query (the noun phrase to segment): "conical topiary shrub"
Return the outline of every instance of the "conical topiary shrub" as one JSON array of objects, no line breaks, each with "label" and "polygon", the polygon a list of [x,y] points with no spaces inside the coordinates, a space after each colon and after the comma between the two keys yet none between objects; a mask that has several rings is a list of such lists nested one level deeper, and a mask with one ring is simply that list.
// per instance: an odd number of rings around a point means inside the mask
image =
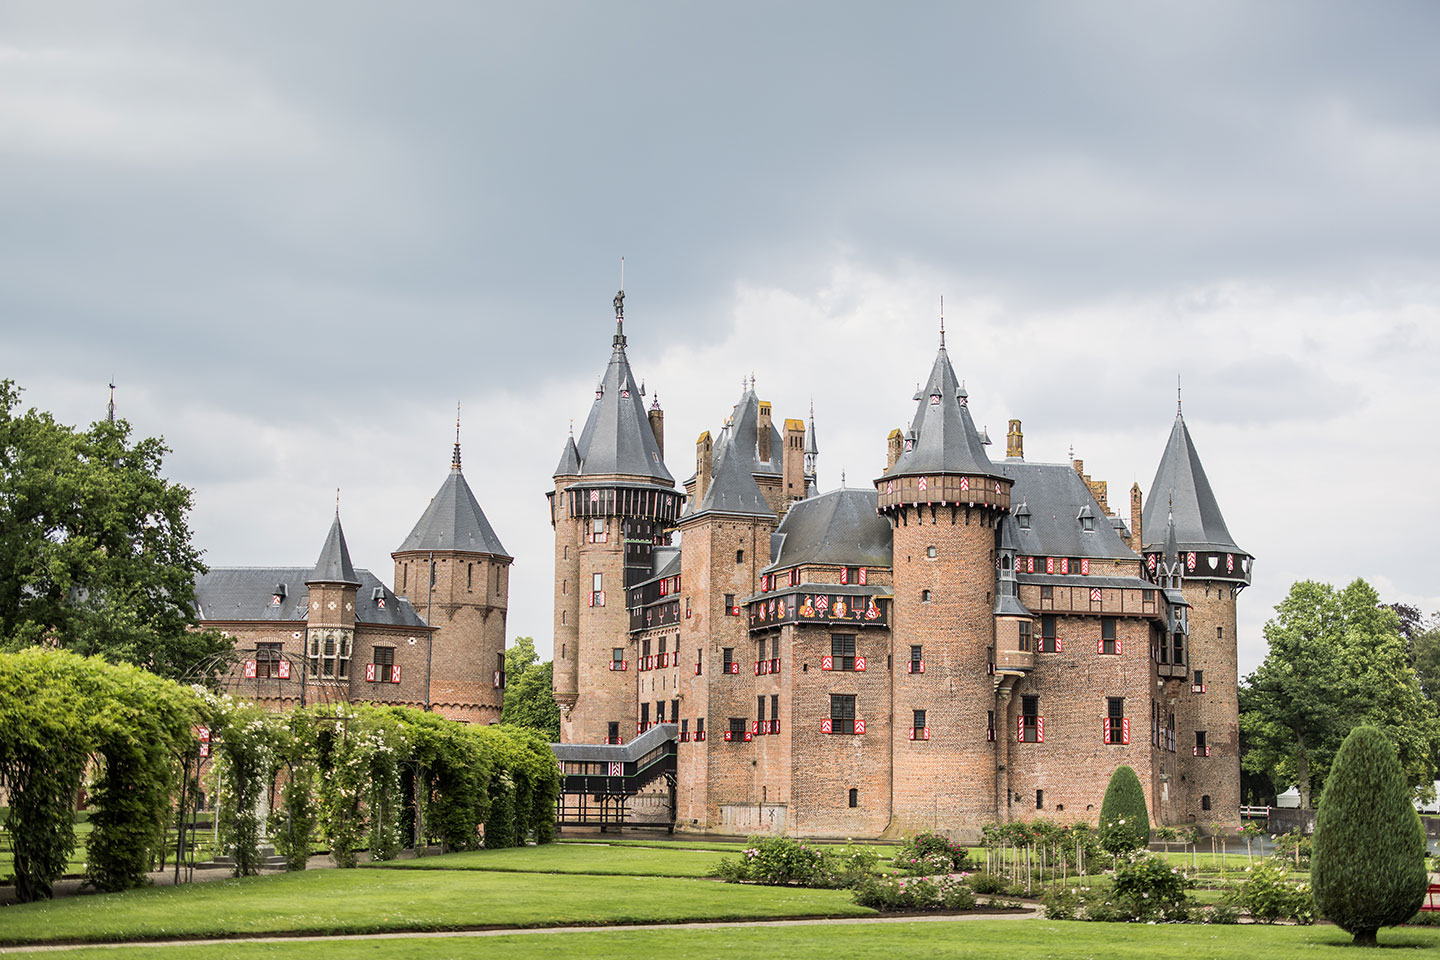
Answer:
[{"label": "conical topiary shrub", "polygon": [[1318,912],[1354,936],[1355,945],[1376,945],[1377,928],[1401,923],[1414,916],[1424,898],[1428,880],[1425,867],[1426,837],[1391,742],[1375,727],[1366,725],[1355,728],[1345,739],[1333,762],[1317,812],[1312,851],[1312,885]]},{"label": "conical topiary shrub", "polygon": [[1131,767],[1122,765],[1112,774],[1102,804],[1099,824],[1100,844],[1107,852],[1117,855],[1148,847],[1150,828],[1145,795],[1137,774]]}]

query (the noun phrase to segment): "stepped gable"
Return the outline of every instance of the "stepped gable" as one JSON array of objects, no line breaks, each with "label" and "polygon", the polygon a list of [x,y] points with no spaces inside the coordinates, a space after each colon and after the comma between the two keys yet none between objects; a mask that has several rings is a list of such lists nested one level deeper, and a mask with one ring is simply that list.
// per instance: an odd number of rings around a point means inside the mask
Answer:
[{"label": "stepped gable", "polygon": [[[197,618],[204,621],[260,621],[303,622],[308,616],[309,593],[305,586],[307,578],[313,580],[311,568],[289,567],[239,567],[235,568],[214,568],[197,578],[195,594]],[[425,627],[426,623],[406,600],[398,597],[367,569],[354,570],[358,586],[355,615],[358,623],[375,625]],[[283,596],[279,605],[273,602],[276,595]]]},{"label": "stepped gable", "polygon": [[1161,519],[1162,512],[1173,515],[1178,549],[1185,551],[1214,551],[1250,555],[1235,543],[1229,532],[1181,413],[1177,410],[1177,416],[1142,512],[1142,532],[1146,539],[1143,549],[1147,552],[1161,550],[1164,542],[1159,535],[1168,527]]},{"label": "stepped gable", "polygon": [[737,446],[733,441],[731,432],[727,430],[721,437],[714,454],[715,464],[711,481],[699,505],[687,518],[709,513],[720,513],[750,516],[774,517],[775,513],[769,506],[755,481],[752,470],[753,457],[747,449]]},{"label": "stepped gable", "polygon": [[336,515],[316,563],[305,583],[333,583],[360,586],[352,564],[337,509]]},{"label": "stepped gable", "polygon": [[581,476],[621,476],[660,481],[672,487],[674,480],[664,464],[643,400],[643,396],[630,368],[625,352],[626,338],[623,332],[623,323],[617,319],[617,332],[612,341],[612,356],[596,390],[596,397],[576,446]]},{"label": "stepped gable", "polygon": [[892,533],[889,522],[877,514],[878,495],[874,490],[840,489],[794,503],[776,530],[779,548],[772,548],[773,561],[768,569],[788,568],[803,564],[829,564],[845,566],[890,567],[892,563]]},{"label": "stepped gable", "polygon": [[512,559],[499,540],[456,462],[411,532],[395,552],[426,551],[457,551],[492,555],[506,559]]},{"label": "stepped gable", "polygon": [[910,449],[905,450],[881,479],[910,475],[942,474],[1003,476],[994,466],[986,453],[984,441],[976,430],[968,410],[968,395],[956,376],[942,341],[928,380],[915,395],[918,405],[906,442]]},{"label": "stepped gable", "polygon": [[[1135,560],[1137,556],[1102,512],[1089,487],[1070,465],[1034,463],[1017,460],[1007,460],[994,466],[995,472],[1012,480],[1011,499],[1014,515],[1029,514],[1028,528],[1016,523],[1013,533],[1019,555]],[[1083,531],[1081,515],[1088,509],[1093,522],[1093,531]]]}]

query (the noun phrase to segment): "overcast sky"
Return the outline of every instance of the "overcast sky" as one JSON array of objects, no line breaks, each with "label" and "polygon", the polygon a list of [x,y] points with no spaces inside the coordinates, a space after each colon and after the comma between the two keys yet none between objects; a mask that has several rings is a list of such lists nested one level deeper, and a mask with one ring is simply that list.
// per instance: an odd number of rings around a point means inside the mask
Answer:
[{"label": "overcast sky", "polygon": [[1257,557],[1253,587],[1241,598],[1241,670],[1263,657],[1262,625],[1295,579],[1371,580],[1384,598],[1440,610],[1435,412],[1440,408],[1440,7],[1427,3],[457,3],[43,3],[0,3],[0,370],[26,388],[25,401],[74,424],[101,416],[112,375],[121,416],[173,447],[166,472],[195,490],[194,535],[212,566],[310,564],[322,545],[338,488],[352,556],[380,575],[448,470],[455,403],[463,403],[466,476],[514,559],[509,630],[551,645],[551,535],[544,496],[571,417],[582,423],[608,354],[619,258],[625,256],[631,364],[666,409],[668,464],[678,479],[692,473],[694,436],[720,426],[750,372],[780,418],[817,410],[822,488],[868,485],[883,467],[885,435],[912,416],[914,383],[929,373],[942,294],[953,361],[1001,457],[1006,419],[1023,419],[1028,460],[1065,461],[1070,446],[1121,505],[1133,480],[1148,488],[1174,417],[1176,376],[1183,380],[1186,418],[1235,540]]}]

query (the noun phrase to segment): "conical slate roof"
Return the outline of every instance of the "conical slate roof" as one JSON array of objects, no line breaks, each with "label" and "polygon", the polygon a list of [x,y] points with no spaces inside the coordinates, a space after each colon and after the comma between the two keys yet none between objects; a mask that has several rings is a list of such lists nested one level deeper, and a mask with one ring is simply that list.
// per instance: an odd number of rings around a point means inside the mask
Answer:
[{"label": "conical slate roof", "polygon": [[489,554],[505,558],[510,558],[488,521],[458,466],[453,467],[410,534],[395,552],[426,551],[456,551]]},{"label": "conical slate roof", "polygon": [[711,512],[770,517],[775,516],[755,481],[752,470],[754,460],[750,451],[736,444],[728,429],[722,437],[715,453],[715,465],[710,484],[697,508],[690,516]]},{"label": "conical slate roof", "polygon": [[562,454],[552,477],[576,476],[580,475],[580,466],[578,449],[573,434],[567,440]]},{"label": "conical slate roof", "polygon": [[353,567],[337,510],[335,517],[316,563],[305,583],[337,583],[354,585],[358,587],[360,582]]},{"label": "conical slate roof", "polygon": [[617,475],[650,479],[673,485],[673,478],[664,464],[637,384],[629,366],[625,351],[626,338],[623,333],[623,325],[617,322],[617,332],[612,341],[612,356],[597,388],[597,395],[577,444],[581,476]]},{"label": "conical slate roof", "polygon": [[943,343],[939,350],[928,381],[916,394],[918,403],[910,434],[914,441],[912,450],[905,451],[883,477],[926,474],[971,474],[999,476],[989,459],[966,405],[961,402],[966,395],[953,370]]},{"label": "conical slate roof", "polygon": [[1142,513],[1142,529],[1147,538],[1144,550],[1158,549],[1163,545],[1160,536],[1166,528],[1159,515],[1163,512],[1173,513],[1178,548],[1182,550],[1212,551],[1245,553],[1231,537],[1182,415],[1178,413]]}]

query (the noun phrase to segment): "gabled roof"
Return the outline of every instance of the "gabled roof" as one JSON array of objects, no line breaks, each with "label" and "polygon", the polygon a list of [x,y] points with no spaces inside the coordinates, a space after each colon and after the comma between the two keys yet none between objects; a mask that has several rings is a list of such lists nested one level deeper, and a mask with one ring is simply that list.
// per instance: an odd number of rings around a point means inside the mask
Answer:
[{"label": "gabled roof", "polygon": [[1147,551],[1160,548],[1165,534],[1167,513],[1173,513],[1179,550],[1207,550],[1245,553],[1231,537],[1182,415],[1177,410],[1177,416],[1142,512],[1142,530],[1146,541],[1144,547]]},{"label": "gabled roof", "polygon": [[336,515],[316,563],[305,583],[334,583],[359,585],[350,557],[337,509]]},{"label": "gabled roof", "polygon": [[927,382],[916,394],[917,408],[907,440],[913,438],[913,448],[900,456],[883,477],[939,473],[1002,476],[993,466],[968,411],[968,396],[958,381],[942,342]]},{"label": "gabled roof", "polygon": [[736,445],[726,430],[715,450],[715,466],[711,481],[698,507],[686,516],[690,517],[710,512],[769,517],[775,516],[756,483],[752,471],[753,459],[747,450]]},{"label": "gabled roof", "polygon": [[411,532],[395,552],[424,551],[458,551],[489,554],[505,558],[510,558],[488,521],[458,466],[453,467]]},{"label": "gabled roof", "polygon": [[760,459],[759,434],[759,399],[752,386],[746,389],[732,411],[730,432],[731,442],[740,450],[749,453],[752,472],[781,475],[783,467],[783,446],[780,433],[772,418],[769,428],[770,436],[770,460]]},{"label": "gabled roof", "polygon": [[[1015,524],[1016,548],[1021,555],[1135,560],[1136,556],[1102,512],[1089,487],[1071,465],[1038,463],[1009,459],[993,465],[995,473],[1012,479],[1012,512],[1017,518],[1028,513],[1029,528]],[[1087,509],[1091,514],[1094,529],[1087,532],[1082,529],[1081,516]]]},{"label": "gabled roof", "polygon": [[[306,621],[309,604],[309,594],[304,582],[311,573],[310,568],[290,567],[251,567],[227,568],[215,567],[196,579],[195,598],[197,618],[203,621]],[[367,569],[355,570],[358,585],[355,614],[358,623],[377,625],[425,627],[425,623],[408,602],[398,597]],[[283,590],[280,604],[273,603],[273,598]]]},{"label": "gabled roof", "polygon": [[665,467],[643,401],[640,389],[630,369],[625,352],[626,339],[621,324],[617,323],[617,332],[613,338],[611,358],[597,388],[597,395],[577,444],[580,472],[584,476],[623,476],[647,478],[673,485],[673,477]]},{"label": "gabled roof", "polygon": [[877,515],[878,494],[875,490],[847,489],[836,490],[792,504],[775,532],[782,538],[769,569],[790,567],[802,564],[825,564],[888,567],[892,565],[892,532],[888,521]]}]

